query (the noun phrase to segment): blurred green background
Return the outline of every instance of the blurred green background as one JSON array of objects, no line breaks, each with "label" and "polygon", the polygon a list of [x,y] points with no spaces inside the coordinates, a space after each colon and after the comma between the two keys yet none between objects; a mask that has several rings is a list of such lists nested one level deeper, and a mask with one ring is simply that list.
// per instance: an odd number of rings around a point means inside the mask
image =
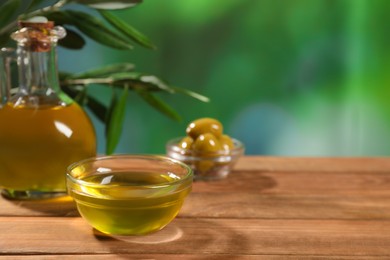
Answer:
[{"label": "blurred green background", "polygon": [[[215,117],[224,124],[226,133],[245,142],[247,154],[299,156],[373,156],[390,154],[390,106],[388,99],[390,88],[390,14],[390,1],[386,0],[177,0],[153,1],[149,0],[132,9],[114,12],[151,38],[159,49],[152,51],[138,47],[132,51],[116,51],[90,41],[82,52],[59,49],[59,69],[73,72],[82,71],[105,64],[124,61],[134,63],[139,71],[154,73],[174,85],[190,89],[210,97],[211,103],[203,103],[185,96],[159,94],[162,98],[180,112],[183,122],[177,122],[170,120],[146,104],[135,94],[130,93],[124,130],[116,153],[164,153],[166,140],[185,135],[185,127],[192,120],[201,117]],[[111,97],[110,90],[93,86],[91,92],[107,103]],[[94,119],[98,135],[99,152],[104,153],[104,126]]]}]

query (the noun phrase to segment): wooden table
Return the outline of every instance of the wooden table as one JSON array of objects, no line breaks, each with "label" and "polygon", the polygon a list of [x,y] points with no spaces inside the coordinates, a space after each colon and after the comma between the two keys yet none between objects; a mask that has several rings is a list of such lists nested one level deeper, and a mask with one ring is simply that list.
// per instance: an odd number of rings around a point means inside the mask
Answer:
[{"label": "wooden table", "polygon": [[211,182],[195,182],[191,193],[178,217],[165,229],[155,234],[143,237],[110,237],[93,230],[79,217],[72,201],[68,198],[33,202],[0,200],[0,259],[8,258],[29,259],[129,259],[277,259],[390,259],[390,158],[290,158],[268,157],[243,157],[237,164],[235,169],[226,180]]}]

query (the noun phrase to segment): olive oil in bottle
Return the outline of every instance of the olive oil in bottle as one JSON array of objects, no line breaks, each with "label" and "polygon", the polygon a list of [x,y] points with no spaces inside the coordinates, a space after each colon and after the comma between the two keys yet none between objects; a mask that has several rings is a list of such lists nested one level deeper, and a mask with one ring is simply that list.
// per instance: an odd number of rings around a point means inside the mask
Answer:
[{"label": "olive oil in bottle", "polygon": [[11,193],[22,191],[39,192],[65,192],[66,188],[65,174],[67,166],[72,163],[95,155],[96,145],[94,130],[91,123],[82,110],[76,103],[63,106],[46,106],[35,108],[19,106],[8,104],[0,109],[0,185]]},{"label": "olive oil in bottle", "polygon": [[[37,20],[18,23],[21,28],[10,36],[17,42],[16,52],[6,48],[1,50],[3,69],[0,70],[0,186],[3,190],[1,194],[13,199],[37,199],[66,194],[66,169],[72,163],[95,155],[96,151],[95,132],[89,119],[82,109],[72,100],[61,91],[58,78],[56,55],[56,47],[57,41],[65,36],[66,32],[62,27],[56,26],[45,18],[41,17]],[[11,92],[12,79],[10,71],[12,60],[18,64],[18,76],[17,93]]]}]

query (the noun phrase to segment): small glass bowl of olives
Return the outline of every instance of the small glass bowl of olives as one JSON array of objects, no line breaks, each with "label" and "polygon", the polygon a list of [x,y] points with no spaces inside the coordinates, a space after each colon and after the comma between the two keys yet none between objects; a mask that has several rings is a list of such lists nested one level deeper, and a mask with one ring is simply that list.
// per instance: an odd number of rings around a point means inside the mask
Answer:
[{"label": "small glass bowl of olives", "polygon": [[229,136],[223,133],[223,126],[218,120],[211,118],[200,118],[190,123],[186,129],[186,136],[173,139],[169,141],[166,146],[167,155],[172,158],[183,162],[190,166],[194,172],[194,176],[196,180],[212,180],[223,179],[229,174],[239,157],[244,154],[244,145],[240,141]]}]

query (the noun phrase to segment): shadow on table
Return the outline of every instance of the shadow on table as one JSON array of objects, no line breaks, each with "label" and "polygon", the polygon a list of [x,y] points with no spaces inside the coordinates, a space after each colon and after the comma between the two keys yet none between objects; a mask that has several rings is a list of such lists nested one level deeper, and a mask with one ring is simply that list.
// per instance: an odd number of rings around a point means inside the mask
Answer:
[{"label": "shadow on table", "polygon": [[[142,236],[112,236],[93,230],[94,235],[97,240],[102,243],[102,247],[108,247],[111,253],[118,254],[118,258],[123,254],[157,254],[162,255],[167,254],[184,254],[188,255],[217,254],[225,254],[241,252],[246,252],[248,243],[246,237],[230,227],[219,223],[217,220],[209,220],[186,218],[178,218],[163,229],[153,234]],[[127,259],[127,257],[121,256]]]},{"label": "shadow on table", "polygon": [[110,235],[102,233],[94,228],[93,233],[96,239],[103,242],[106,241],[115,241],[128,243],[141,244],[151,245],[156,244],[167,243],[175,241],[179,239],[183,236],[183,230],[174,223],[172,223],[159,231],[151,234],[145,235],[134,236],[130,236]]},{"label": "shadow on table", "polygon": [[272,177],[266,175],[266,173],[260,173],[256,171],[241,171],[239,172],[233,172],[225,179],[213,181],[195,181],[193,187],[193,192],[205,192],[209,193],[211,192],[215,193],[226,192],[241,192],[239,191],[248,192],[261,193],[261,192],[272,189],[278,184],[276,180]]}]

